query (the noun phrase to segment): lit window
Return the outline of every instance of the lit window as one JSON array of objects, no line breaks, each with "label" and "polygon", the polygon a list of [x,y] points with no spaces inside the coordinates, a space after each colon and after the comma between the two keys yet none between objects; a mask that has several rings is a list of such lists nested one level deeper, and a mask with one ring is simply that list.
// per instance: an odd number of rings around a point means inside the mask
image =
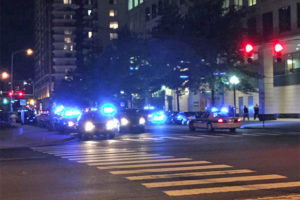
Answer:
[{"label": "lit window", "polygon": [[133,0],[128,0],[128,10],[134,9],[133,8]]},{"label": "lit window", "polygon": [[92,12],[92,10],[88,10],[88,16],[91,16]]},{"label": "lit window", "polygon": [[142,4],[144,1],[145,0],[140,0],[140,4]]},{"label": "lit window", "polygon": [[66,43],[64,46],[64,50],[68,50],[68,45]]},{"label": "lit window", "polygon": [[134,0],[134,7],[138,6],[139,2],[139,0]]},{"label": "lit window", "polygon": [[111,17],[115,17],[116,15],[116,11],[114,10],[109,10],[109,16]]},{"label": "lit window", "polygon": [[90,30],[88,33],[88,38],[92,38],[93,34]]},{"label": "lit window", "polygon": [[69,30],[65,30],[64,33],[66,35],[71,35],[72,33],[73,32]]},{"label": "lit window", "polygon": [[73,51],[73,45],[70,45],[70,51]]},{"label": "lit window", "polygon": [[118,27],[118,22],[110,22],[109,28],[112,29],[118,29],[119,25]]},{"label": "lit window", "polygon": [[118,39],[118,33],[110,33],[110,40]]},{"label": "lit window", "polygon": [[230,1],[229,0],[225,0],[223,3],[223,9],[228,9],[230,4]]},{"label": "lit window", "polygon": [[235,6],[238,7],[242,7],[243,5],[243,0],[235,0],[234,3]]},{"label": "lit window", "polygon": [[72,4],[72,0],[63,0],[63,3],[66,4]]},{"label": "lit window", "polygon": [[71,38],[70,37],[66,37],[64,41],[67,43],[71,43]]},{"label": "lit window", "polygon": [[256,0],[248,0],[248,5],[251,6],[257,5],[256,4]]}]

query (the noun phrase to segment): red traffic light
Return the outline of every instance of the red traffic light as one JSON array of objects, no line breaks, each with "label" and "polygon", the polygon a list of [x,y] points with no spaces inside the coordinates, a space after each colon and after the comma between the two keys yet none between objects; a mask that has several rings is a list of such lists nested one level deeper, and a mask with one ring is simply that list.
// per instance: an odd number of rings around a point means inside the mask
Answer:
[{"label": "red traffic light", "polygon": [[283,45],[279,43],[275,43],[274,46],[274,52],[277,53],[281,53],[284,49]]},{"label": "red traffic light", "polygon": [[19,91],[18,94],[19,97],[23,97],[24,96],[24,92],[23,91]]},{"label": "red traffic light", "polygon": [[244,49],[247,54],[253,53],[254,49],[254,46],[252,44],[248,43],[245,45],[245,49]]},{"label": "red traffic light", "polygon": [[15,94],[14,93],[13,91],[8,91],[8,96],[11,97]]}]

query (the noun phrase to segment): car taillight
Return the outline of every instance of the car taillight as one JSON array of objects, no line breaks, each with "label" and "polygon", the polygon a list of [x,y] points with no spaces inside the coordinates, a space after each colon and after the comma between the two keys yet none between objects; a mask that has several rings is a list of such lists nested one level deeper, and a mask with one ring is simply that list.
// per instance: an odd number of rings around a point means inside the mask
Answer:
[{"label": "car taillight", "polygon": [[218,119],[218,123],[223,123],[225,121],[222,119]]},{"label": "car taillight", "polygon": [[239,118],[238,117],[237,122],[241,122],[241,118]]}]

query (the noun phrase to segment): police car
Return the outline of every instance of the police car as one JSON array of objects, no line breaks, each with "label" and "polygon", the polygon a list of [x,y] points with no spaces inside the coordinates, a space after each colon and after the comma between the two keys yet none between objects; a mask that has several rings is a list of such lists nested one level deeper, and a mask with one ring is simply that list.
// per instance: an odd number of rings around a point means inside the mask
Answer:
[{"label": "police car", "polygon": [[207,129],[212,132],[213,131],[217,129],[228,129],[232,132],[235,132],[237,128],[241,128],[242,123],[241,119],[237,117],[232,117],[228,115],[228,113],[227,109],[221,109],[221,111],[216,110],[218,109],[214,109],[211,111],[203,112],[200,116],[195,119],[189,121],[189,128],[191,131],[195,131],[197,129]]}]

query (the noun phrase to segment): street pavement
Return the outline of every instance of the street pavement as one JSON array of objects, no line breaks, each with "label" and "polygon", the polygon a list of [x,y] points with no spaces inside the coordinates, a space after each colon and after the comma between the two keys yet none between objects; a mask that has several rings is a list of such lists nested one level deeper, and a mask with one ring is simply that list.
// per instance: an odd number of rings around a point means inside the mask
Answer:
[{"label": "street pavement", "polygon": [[55,144],[65,141],[71,140],[75,138],[75,136],[71,133],[62,133],[55,131],[51,131],[51,132],[46,129],[33,126],[26,125],[22,125],[15,123],[13,125],[14,128],[0,129],[0,149],[8,148],[25,147],[29,147],[42,145],[46,145]]},{"label": "street pavement", "polygon": [[214,200],[267,200],[276,199],[281,200],[288,199],[293,200],[300,199],[300,133],[291,130],[247,129],[239,129],[236,134],[225,131],[217,131],[213,133],[205,131],[190,132],[186,126],[150,126],[143,134],[123,133],[112,140],[97,140],[81,141],[76,139],[56,145],[40,146],[24,148],[4,149],[0,150],[0,199],[11,200],[31,200],[40,199],[47,200],[80,199],[127,200],[131,199],[162,200],[176,199],[181,200],[193,199]]}]

